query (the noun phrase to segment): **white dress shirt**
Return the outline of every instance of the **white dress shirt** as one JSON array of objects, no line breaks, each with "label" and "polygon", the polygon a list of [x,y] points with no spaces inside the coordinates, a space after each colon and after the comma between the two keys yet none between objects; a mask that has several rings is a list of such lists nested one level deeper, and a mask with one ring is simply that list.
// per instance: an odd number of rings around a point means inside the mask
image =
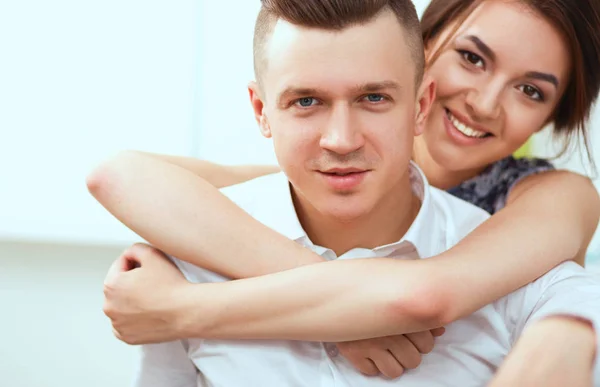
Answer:
[{"label": "white dress shirt", "polygon": [[[591,321],[597,329],[600,325],[600,278],[587,273],[574,263],[567,263],[556,268],[536,281],[465,318],[448,325],[445,334],[437,339],[434,350],[423,358],[421,365],[395,380],[364,376],[339,354],[333,344],[316,342],[249,340],[214,340],[196,339],[142,346],[143,355],[136,385],[147,387],[189,387],[193,386],[228,387],[292,387],[401,386],[406,387],[467,386],[483,386],[490,380],[526,326],[536,320],[549,315],[574,315]],[[401,256],[405,259],[418,259],[434,256],[450,248],[490,216],[484,211],[445,192],[429,186],[421,171],[412,164],[411,174],[413,190],[421,200],[421,207],[415,220],[404,237],[399,242],[373,249],[354,249],[337,258],[332,250],[312,244],[301,226],[293,205],[288,181],[283,173],[262,177],[221,191],[259,221],[328,259],[349,259],[374,257]],[[228,281],[225,277],[175,259],[177,265],[191,282],[211,282]],[[595,374],[600,374],[596,365]]]}]

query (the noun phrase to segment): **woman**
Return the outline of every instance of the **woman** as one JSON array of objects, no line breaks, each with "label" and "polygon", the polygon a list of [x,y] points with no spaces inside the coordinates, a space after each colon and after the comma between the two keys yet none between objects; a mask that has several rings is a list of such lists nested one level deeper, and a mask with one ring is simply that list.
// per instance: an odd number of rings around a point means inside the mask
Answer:
[{"label": "woman", "polygon": [[[532,281],[561,262],[572,259],[583,265],[584,253],[598,223],[600,204],[597,192],[589,180],[571,173],[554,171],[549,163],[541,160],[515,160],[509,156],[545,125],[552,122],[558,135],[585,134],[585,124],[600,87],[600,77],[595,67],[600,63],[600,9],[595,1],[580,1],[567,6],[557,0],[507,2],[458,0],[433,0],[423,16],[422,25],[429,60],[428,71],[438,82],[438,99],[429,118],[426,133],[417,140],[413,156],[432,184],[483,208],[494,215],[453,249],[423,263],[407,264],[407,269],[429,286],[407,300],[438,326],[462,317]],[[227,200],[210,185],[226,186],[277,170],[269,167],[224,167],[190,159],[129,153],[122,154],[90,175],[88,186],[96,198],[114,215],[157,248],[184,260],[234,278],[259,276],[322,261],[320,257],[264,227]],[[368,290],[384,277],[388,267],[380,259],[364,262],[331,262],[268,276],[260,287],[261,278],[250,280],[258,288],[270,290],[269,309],[283,311],[276,323],[259,327],[249,336],[291,337],[285,329],[294,325],[294,312],[302,308],[304,325],[292,328],[298,339],[326,340],[349,328],[340,323],[318,324],[334,309],[321,307],[335,301],[338,308],[365,308],[358,300],[368,299]],[[379,275],[353,286],[352,297],[343,300],[324,296],[331,283],[315,281],[332,273],[363,276],[366,267]],[[443,283],[434,281],[419,267],[435,263]],[[381,324],[369,331],[371,337],[390,333]],[[531,47],[527,36],[545,36],[539,47]],[[555,63],[560,56],[569,58],[562,67]],[[518,29],[505,28],[518,20]]]}]

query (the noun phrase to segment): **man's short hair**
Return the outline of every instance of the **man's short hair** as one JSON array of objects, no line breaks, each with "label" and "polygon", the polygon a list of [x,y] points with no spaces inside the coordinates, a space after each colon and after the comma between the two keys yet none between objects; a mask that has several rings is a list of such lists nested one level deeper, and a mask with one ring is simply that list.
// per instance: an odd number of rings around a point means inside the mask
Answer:
[{"label": "man's short hair", "polygon": [[260,83],[262,75],[268,65],[265,53],[269,38],[278,20],[281,19],[298,26],[328,30],[339,31],[352,26],[368,23],[385,10],[391,10],[396,16],[405,33],[406,43],[411,51],[415,66],[416,84],[420,83],[423,76],[425,62],[423,42],[419,20],[414,4],[409,0],[261,0],[262,4],[255,26],[253,50],[254,56],[254,68],[256,80]]}]

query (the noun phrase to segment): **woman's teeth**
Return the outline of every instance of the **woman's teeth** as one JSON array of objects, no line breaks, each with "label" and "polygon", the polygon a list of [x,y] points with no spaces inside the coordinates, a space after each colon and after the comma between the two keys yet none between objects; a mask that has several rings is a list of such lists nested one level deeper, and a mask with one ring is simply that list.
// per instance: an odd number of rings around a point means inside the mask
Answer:
[{"label": "woman's teeth", "polygon": [[466,125],[461,122],[448,111],[447,112],[448,118],[452,124],[457,130],[463,134],[468,137],[477,138],[483,138],[489,134],[485,132],[478,131]]}]

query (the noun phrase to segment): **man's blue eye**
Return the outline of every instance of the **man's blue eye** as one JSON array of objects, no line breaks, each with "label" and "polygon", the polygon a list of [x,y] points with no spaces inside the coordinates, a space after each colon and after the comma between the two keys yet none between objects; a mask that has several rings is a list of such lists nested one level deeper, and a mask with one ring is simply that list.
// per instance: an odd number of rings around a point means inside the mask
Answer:
[{"label": "man's blue eye", "polygon": [[380,102],[384,100],[384,98],[382,95],[376,94],[370,94],[368,95],[367,96],[367,100],[370,102]]},{"label": "man's blue eye", "polygon": [[315,99],[311,97],[306,97],[298,100],[297,103],[302,107],[309,107],[313,105],[315,101]]}]

